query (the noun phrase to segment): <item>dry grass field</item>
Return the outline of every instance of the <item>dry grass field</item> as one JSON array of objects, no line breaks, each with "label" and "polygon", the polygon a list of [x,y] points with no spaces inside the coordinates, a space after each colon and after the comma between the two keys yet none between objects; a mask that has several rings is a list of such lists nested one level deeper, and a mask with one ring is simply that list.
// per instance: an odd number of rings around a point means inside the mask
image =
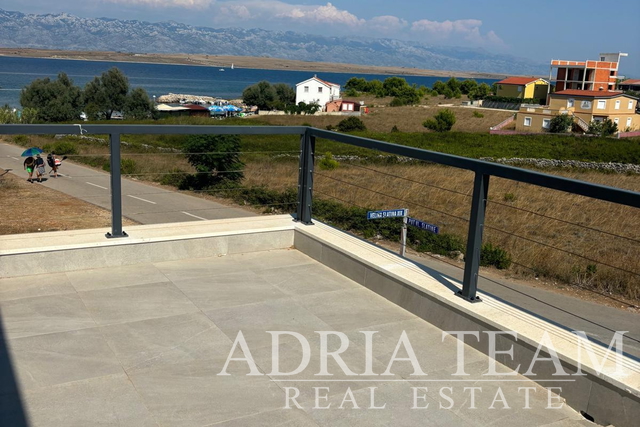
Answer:
[{"label": "dry grass field", "polygon": [[[461,107],[459,99],[447,100],[441,96],[428,98],[418,107],[409,106],[397,107],[388,107],[392,98],[376,98],[372,96],[365,97],[353,98],[349,99],[357,102],[363,100],[370,108],[370,114],[363,114],[360,118],[369,130],[377,132],[390,132],[395,125],[402,132],[431,132],[422,125],[425,120],[434,116],[442,109],[447,108],[453,111],[456,116],[456,122],[451,131],[474,132],[481,132],[488,133],[490,127],[496,125],[511,116],[514,112],[501,110],[477,108],[471,107]],[[274,125],[296,125],[309,124],[318,128],[325,129],[328,125],[335,126],[345,117],[337,116],[301,116],[258,116],[260,121]],[[482,114],[484,117],[475,117],[474,112]]]},{"label": "dry grass field", "polygon": [[[3,200],[2,213],[0,217],[0,235],[84,229],[107,227],[111,227],[111,215],[110,211],[72,197],[47,187],[46,181],[42,183],[30,183],[23,179],[0,169],[0,194]],[[132,225],[137,223],[126,219],[122,222],[126,225]]]},{"label": "dry grass field", "polygon": [[[635,209],[497,178],[491,178],[484,239],[506,249],[513,258],[516,270],[526,275],[545,277],[594,288],[636,300],[640,299],[640,213]],[[466,237],[473,179],[472,173],[442,166],[424,165],[360,166],[343,164],[338,169],[330,171],[317,170],[314,187],[316,197],[331,198],[362,207],[379,209],[409,208],[411,216],[440,226],[442,232]],[[246,169],[246,184],[261,185],[278,189],[288,185],[294,186],[297,164],[265,162],[251,162]],[[640,177],[634,176],[575,172],[557,174],[572,178],[640,191]]]}]

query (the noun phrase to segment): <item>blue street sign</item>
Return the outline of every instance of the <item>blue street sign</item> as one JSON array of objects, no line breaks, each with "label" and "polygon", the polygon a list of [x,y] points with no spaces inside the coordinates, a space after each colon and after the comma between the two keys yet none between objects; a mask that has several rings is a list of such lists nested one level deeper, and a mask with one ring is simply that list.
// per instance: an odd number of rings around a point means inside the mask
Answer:
[{"label": "blue street sign", "polygon": [[370,211],[367,214],[367,219],[371,220],[372,219],[380,219],[389,218],[404,217],[408,214],[406,209],[396,209],[394,210]]},{"label": "blue street sign", "polygon": [[426,230],[435,234],[439,234],[439,227],[435,225],[431,224],[412,218],[408,218],[407,220],[407,224],[422,229]]}]

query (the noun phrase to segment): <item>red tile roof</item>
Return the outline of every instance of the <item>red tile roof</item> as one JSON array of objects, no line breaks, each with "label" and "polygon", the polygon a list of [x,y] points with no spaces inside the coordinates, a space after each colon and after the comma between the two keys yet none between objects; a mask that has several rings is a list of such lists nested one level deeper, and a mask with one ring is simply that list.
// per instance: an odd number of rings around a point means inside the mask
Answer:
[{"label": "red tile roof", "polygon": [[329,86],[340,86],[340,85],[321,79],[316,76],[312,77],[319,81]]},{"label": "red tile roof", "polygon": [[208,108],[205,107],[200,105],[192,104],[185,104],[181,106],[190,110],[196,110],[194,111],[203,110],[209,111]]},{"label": "red tile roof", "polygon": [[640,85],[640,79],[629,79],[619,83],[621,85]]},{"label": "red tile roof", "polygon": [[572,96],[579,96],[599,98],[606,98],[618,96],[626,94],[620,91],[609,91],[601,90],[603,91],[595,90],[586,90],[570,89],[559,91],[551,94],[551,95]]},{"label": "red tile roof", "polygon": [[496,83],[498,84],[509,85],[526,85],[536,81],[540,79],[539,78],[533,77],[510,77]]}]

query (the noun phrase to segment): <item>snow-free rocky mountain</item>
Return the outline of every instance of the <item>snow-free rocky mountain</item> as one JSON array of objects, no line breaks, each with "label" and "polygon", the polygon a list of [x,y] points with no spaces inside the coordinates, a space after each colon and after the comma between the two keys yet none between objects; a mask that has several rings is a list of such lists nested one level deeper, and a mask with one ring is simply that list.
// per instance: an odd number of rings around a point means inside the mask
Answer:
[{"label": "snow-free rocky mountain", "polygon": [[490,73],[539,75],[548,70],[544,64],[508,55],[496,55],[480,49],[434,46],[422,43],[389,39],[331,37],[284,31],[271,31],[260,29],[220,28],[196,27],[174,22],[152,23],[148,22],[102,18],[91,19],[74,16],[66,13],[37,15],[0,10],[0,45],[5,47],[97,51],[115,51],[143,53],[173,53],[252,56],[261,56],[310,61],[350,63],[368,65],[411,67],[428,69],[484,72]]}]

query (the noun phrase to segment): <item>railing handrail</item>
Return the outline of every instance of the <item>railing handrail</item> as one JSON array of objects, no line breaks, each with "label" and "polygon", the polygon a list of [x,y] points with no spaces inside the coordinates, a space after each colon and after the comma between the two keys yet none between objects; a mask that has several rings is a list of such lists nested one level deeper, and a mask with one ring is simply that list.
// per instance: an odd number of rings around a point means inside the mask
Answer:
[{"label": "railing handrail", "polygon": [[393,154],[446,165],[494,176],[548,188],[572,193],[592,198],[634,207],[640,208],[640,193],[628,190],[551,175],[516,167],[437,152],[350,135],[313,128],[309,128],[311,135],[321,138],[329,139],[365,148],[375,149]]}]

